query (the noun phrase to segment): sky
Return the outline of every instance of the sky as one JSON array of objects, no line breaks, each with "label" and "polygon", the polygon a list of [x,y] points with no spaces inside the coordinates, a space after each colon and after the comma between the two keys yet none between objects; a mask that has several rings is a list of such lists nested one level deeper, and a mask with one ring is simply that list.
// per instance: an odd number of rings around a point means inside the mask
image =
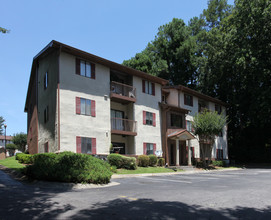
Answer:
[{"label": "sky", "polygon": [[[27,133],[27,115],[24,111],[25,102],[33,57],[48,44],[52,39],[115,62],[120,63],[124,60],[129,59],[146,47],[148,42],[152,41],[157,33],[160,26],[170,22],[174,18],[181,18],[186,24],[193,16],[199,16],[207,6],[208,0],[137,0],[135,1],[119,0],[18,0],[0,0],[1,9],[0,18],[0,26],[11,31],[7,34],[0,33],[0,68],[0,116],[3,116],[7,125],[7,135],[12,135],[21,132]],[[233,0],[229,0],[228,3],[233,5]]]}]

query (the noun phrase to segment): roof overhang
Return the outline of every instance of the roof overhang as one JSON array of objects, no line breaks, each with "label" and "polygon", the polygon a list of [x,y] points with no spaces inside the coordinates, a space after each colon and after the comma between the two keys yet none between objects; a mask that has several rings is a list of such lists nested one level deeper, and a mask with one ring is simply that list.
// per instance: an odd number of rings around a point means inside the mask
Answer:
[{"label": "roof overhang", "polygon": [[216,98],[214,98],[210,96],[206,95],[194,90],[184,86],[180,85],[175,85],[177,86],[165,86],[162,88],[166,91],[168,89],[175,89],[180,90],[180,91],[197,97],[201,99],[210,101],[223,106],[227,107],[230,105]]},{"label": "roof overhang", "polygon": [[161,106],[162,110],[170,110],[183,113],[186,114],[187,114],[191,111],[187,109],[186,109],[171,105],[163,103],[160,102],[159,105]]},{"label": "roof overhang", "polygon": [[170,139],[177,140],[189,140],[197,138],[191,133],[185,129],[169,129],[167,137]]}]

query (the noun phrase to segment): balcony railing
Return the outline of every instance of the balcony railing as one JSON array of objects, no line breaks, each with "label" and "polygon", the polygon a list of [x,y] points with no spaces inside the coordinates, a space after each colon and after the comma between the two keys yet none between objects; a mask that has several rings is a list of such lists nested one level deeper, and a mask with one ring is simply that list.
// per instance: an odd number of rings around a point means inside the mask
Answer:
[{"label": "balcony railing", "polygon": [[128,135],[136,136],[137,134],[137,123],[136,121],[120,118],[111,118],[111,133],[117,134]]},{"label": "balcony railing", "polygon": [[122,100],[135,102],[136,100],[136,88],[135,88],[132,86],[120,83],[113,81],[111,83],[111,92],[110,94],[111,98],[116,99],[122,99]]}]

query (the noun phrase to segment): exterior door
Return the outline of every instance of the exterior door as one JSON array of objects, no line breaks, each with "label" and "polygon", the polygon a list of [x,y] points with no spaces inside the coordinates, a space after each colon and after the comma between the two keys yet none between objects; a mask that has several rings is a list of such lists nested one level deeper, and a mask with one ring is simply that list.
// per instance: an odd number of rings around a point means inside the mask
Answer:
[{"label": "exterior door", "polygon": [[187,165],[188,163],[187,153],[188,153],[186,149],[186,142],[184,141],[180,141],[180,158],[179,156],[180,160],[180,164],[183,165]]},{"label": "exterior door", "polygon": [[170,165],[173,166],[175,165],[175,159],[176,155],[175,150],[176,147],[174,146],[176,145],[171,143],[170,146]]},{"label": "exterior door", "polygon": [[115,110],[111,109],[111,126],[113,130],[124,130],[123,121],[124,117],[124,113],[123,111]]}]

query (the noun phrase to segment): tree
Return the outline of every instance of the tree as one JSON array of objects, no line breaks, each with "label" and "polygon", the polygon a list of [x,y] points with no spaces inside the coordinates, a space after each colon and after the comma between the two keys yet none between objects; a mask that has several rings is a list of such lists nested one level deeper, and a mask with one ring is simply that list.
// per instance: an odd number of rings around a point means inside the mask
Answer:
[{"label": "tree", "polygon": [[192,32],[190,28],[186,25],[182,19],[175,18],[167,24],[160,26],[154,40],[150,43],[147,46],[141,53],[136,54],[136,56],[130,59],[123,62],[124,65],[149,73],[153,75],[161,77],[170,81],[170,83],[175,85],[180,84],[186,85],[191,88],[195,88],[197,79],[197,70],[198,68],[194,59],[194,55],[197,51],[197,45],[196,38],[191,36]]},{"label": "tree", "polygon": [[1,115],[0,117],[0,135],[4,134],[3,133],[3,128],[5,120],[4,119]]},{"label": "tree", "polygon": [[222,132],[225,125],[226,125],[227,119],[227,118],[223,113],[220,115],[216,112],[215,112],[204,110],[204,111],[195,115],[194,120],[192,123],[194,130],[195,135],[198,135],[199,139],[201,155],[201,159],[203,162],[205,167],[206,165],[206,160],[204,159],[208,158],[208,165],[209,163],[209,159],[211,159],[211,154],[214,142],[216,137],[215,136]]},{"label": "tree", "polygon": [[9,30],[8,30],[4,28],[0,27],[0,32],[6,34],[4,33],[9,33]]},{"label": "tree", "polygon": [[12,141],[18,148],[20,150],[23,152],[25,151],[25,147],[27,143],[27,134],[26,134],[22,132],[20,133],[18,133],[13,136]]},{"label": "tree", "polygon": [[270,22],[271,16],[271,0],[253,0],[249,1],[241,0],[237,0],[231,15],[227,17],[220,23],[219,27],[213,28],[210,32],[208,43],[209,47],[206,50],[206,56],[208,57],[205,68],[205,74],[201,82],[202,91],[209,95],[213,95],[229,104],[228,112],[231,123],[229,123],[229,148],[231,153],[230,157],[243,162],[268,162],[271,158],[271,137],[270,133],[271,127],[271,70],[270,66],[271,60],[271,48],[270,44],[271,40],[271,26]]}]

